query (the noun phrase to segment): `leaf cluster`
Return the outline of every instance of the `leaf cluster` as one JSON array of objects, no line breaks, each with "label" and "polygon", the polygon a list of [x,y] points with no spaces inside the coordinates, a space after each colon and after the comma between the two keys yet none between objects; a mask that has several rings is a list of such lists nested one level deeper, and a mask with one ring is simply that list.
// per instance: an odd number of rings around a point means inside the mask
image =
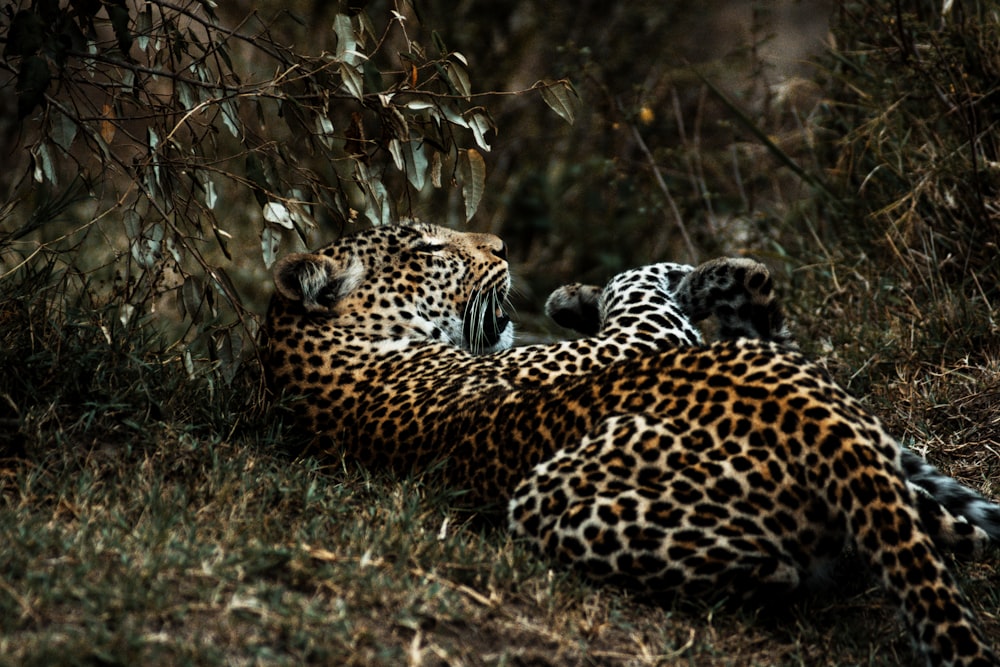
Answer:
[{"label": "leaf cluster", "polygon": [[42,0],[33,4],[28,8],[16,8],[10,4],[5,7],[9,22],[3,56],[8,61],[14,57],[20,60],[16,83],[18,119],[22,120],[36,109],[46,103],[45,94],[51,82],[49,61],[62,69],[73,52],[85,49],[89,37],[96,36],[94,19],[101,8],[112,28],[121,52],[126,55],[131,47],[132,37],[128,30],[129,11],[124,0],[113,0],[104,3],[91,1],[72,2],[60,8],[58,0]]},{"label": "leaf cluster", "polygon": [[[288,11],[235,17],[218,14],[214,2],[155,0],[136,6],[115,2],[25,2],[7,6],[4,52],[0,67],[17,80],[20,148],[30,159],[11,186],[6,211],[5,275],[24,265],[25,259],[54,251],[71,265],[87,254],[88,274],[98,265],[102,278],[129,286],[117,293],[136,315],[169,312],[176,335],[188,343],[196,341],[231,368],[255,330],[254,299],[263,273],[290,244],[308,244],[321,227],[325,237],[356,222],[378,224],[418,215],[436,199],[450,201],[453,188],[461,194],[463,221],[474,216],[483,194],[494,121],[485,104],[492,94],[474,91],[465,55],[449,49],[438,34],[423,34],[410,3],[400,0],[374,18],[355,5],[336,6],[318,52],[302,52],[286,44],[305,21]],[[46,196],[60,197],[82,185],[90,203],[44,221],[32,213]],[[570,109],[566,81],[538,84],[562,116]]]}]

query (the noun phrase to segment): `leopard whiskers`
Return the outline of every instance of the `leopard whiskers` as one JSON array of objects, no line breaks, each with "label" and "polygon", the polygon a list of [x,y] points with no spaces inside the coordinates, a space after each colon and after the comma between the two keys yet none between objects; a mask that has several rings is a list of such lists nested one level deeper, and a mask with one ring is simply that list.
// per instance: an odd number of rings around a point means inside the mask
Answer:
[{"label": "leopard whiskers", "polygon": [[471,299],[467,302],[463,319],[463,333],[470,351],[475,354],[479,352],[482,348],[483,336],[483,293],[477,290],[473,294]]},{"label": "leopard whiskers", "polygon": [[474,292],[465,307],[463,315],[463,332],[468,349],[475,354],[479,354],[494,346],[501,333],[506,327],[509,322],[505,314],[510,305],[505,292],[497,288],[490,288],[485,290],[478,290]]}]

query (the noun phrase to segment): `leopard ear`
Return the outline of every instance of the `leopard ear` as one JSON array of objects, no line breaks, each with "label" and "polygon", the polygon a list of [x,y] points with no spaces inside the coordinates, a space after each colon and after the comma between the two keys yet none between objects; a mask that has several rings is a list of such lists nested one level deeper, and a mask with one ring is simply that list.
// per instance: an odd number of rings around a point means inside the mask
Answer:
[{"label": "leopard ear", "polygon": [[307,310],[316,312],[329,310],[340,300],[356,288],[364,279],[364,268],[359,260],[352,258],[346,262],[340,262],[326,255],[294,253],[279,260],[274,269],[274,277],[276,289],[282,296],[291,301],[300,301]]},{"label": "leopard ear", "polygon": [[545,313],[559,325],[589,336],[598,334],[601,324],[599,301],[602,291],[598,286],[574,283],[557,288],[551,293],[546,302],[545,307]]}]

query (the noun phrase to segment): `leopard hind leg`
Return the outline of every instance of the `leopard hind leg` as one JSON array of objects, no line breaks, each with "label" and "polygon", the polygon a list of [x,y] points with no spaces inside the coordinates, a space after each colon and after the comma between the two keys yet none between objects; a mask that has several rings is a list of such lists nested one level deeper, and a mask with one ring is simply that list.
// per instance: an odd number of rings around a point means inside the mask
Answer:
[{"label": "leopard hind leg", "polygon": [[[928,513],[936,511],[933,505],[922,506],[912,490],[913,485],[884,453],[898,447],[887,434],[881,433],[877,442],[869,438],[874,434],[840,436],[832,467],[845,473],[831,486],[830,497],[839,497],[841,509],[849,530],[851,542],[881,582],[886,593],[898,606],[908,626],[915,645],[924,655],[928,665],[948,665],[964,667],[998,665],[997,657],[990,648],[971,607],[948,568],[935,539],[925,524]],[[845,435],[853,430],[845,425],[838,429]],[[951,516],[944,509],[941,516]]]},{"label": "leopard hind leg", "polygon": [[[585,573],[588,577],[652,594],[691,599],[765,600],[767,596],[797,590],[808,572],[801,556],[785,548],[795,540],[772,530],[761,512],[777,511],[776,507],[762,508],[752,502],[736,503],[741,490],[738,472],[723,458],[696,453],[661,420],[647,415],[620,415],[606,419],[577,446],[564,449],[538,466],[519,484],[507,508],[512,533],[525,539],[546,556]],[[719,474],[701,484],[691,481],[717,465]]]}]

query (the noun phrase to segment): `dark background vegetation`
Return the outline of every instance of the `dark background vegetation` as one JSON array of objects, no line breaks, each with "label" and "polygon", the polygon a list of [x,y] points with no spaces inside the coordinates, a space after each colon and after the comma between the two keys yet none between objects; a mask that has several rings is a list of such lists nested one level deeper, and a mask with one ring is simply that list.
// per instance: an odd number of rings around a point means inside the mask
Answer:
[{"label": "dark background vegetation", "polygon": [[[950,473],[994,498],[1000,496],[1000,390],[998,318],[1000,7],[997,2],[847,1],[669,3],[381,2],[356,3],[23,2],[0,7],[0,149],[6,164],[0,181],[0,664],[907,664],[914,658],[893,612],[865,577],[846,565],[835,592],[799,600],[785,610],[678,609],[592,585],[548,566],[508,538],[496,522],[453,510],[452,492],[422,480],[389,480],[343,464],[300,459],[282,405],[265,401],[253,339],[271,287],[267,267],[274,257],[374,221],[412,217],[503,235],[513,251],[522,328],[534,336],[563,335],[536,314],[549,288],[571,280],[602,281],[619,269],[655,260],[699,261],[721,254],[755,255],[773,268],[801,343],[907,442]],[[1000,636],[1000,560],[956,566],[990,636]]]}]

